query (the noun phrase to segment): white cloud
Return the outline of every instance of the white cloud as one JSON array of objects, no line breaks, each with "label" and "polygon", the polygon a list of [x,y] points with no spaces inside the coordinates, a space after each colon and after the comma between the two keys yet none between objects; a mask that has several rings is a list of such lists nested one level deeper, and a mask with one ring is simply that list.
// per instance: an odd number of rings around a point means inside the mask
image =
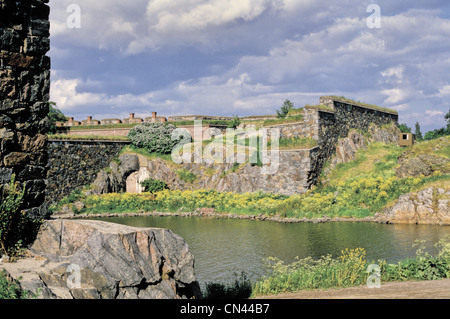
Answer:
[{"label": "white cloud", "polygon": [[381,93],[388,96],[388,98],[384,101],[387,103],[392,104],[396,104],[401,102],[405,100],[409,96],[408,92],[402,89],[396,88],[394,89],[390,89],[381,91]]},{"label": "white cloud", "polygon": [[404,76],[404,70],[405,70],[403,65],[399,65],[401,66],[397,66],[389,68],[381,72],[381,76],[384,78],[387,83],[393,83],[398,84],[402,83]]},{"label": "white cloud", "polygon": [[425,113],[427,115],[430,117],[443,116],[444,116],[444,112],[436,110],[426,110]]},{"label": "white cloud", "polygon": [[72,112],[78,113],[83,112],[97,112],[101,111],[102,107],[113,107],[121,113],[129,109],[129,106],[132,105],[137,108],[151,106],[152,93],[148,93],[138,95],[126,94],[110,95],[103,93],[80,92],[79,86],[86,84],[79,79],[57,79],[51,81],[51,95],[50,99],[56,103],[59,109],[68,114]]},{"label": "white cloud", "polygon": [[[156,89],[150,89],[154,83],[148,83],[148,92],[119,94],[108,88],[108,80],[102,85],[89,84],[89,74],[66,72],[67,78],[57,77],[52,84],[52,97],[63,110],[71,111],[92,109],[94,104],[109,111],[126,112],[131,106],[145,112],[160,108],[169,114],[203,113],[212,114],[229,112],[250,114],[273,113],[286,97],[298,101],[297,106],[307,103],[317,103],[318,93],[344,95],[366,102],[392,107],[399,111],[401,119],[423,119],[430,123],[438,118],[450,93],[450,80],[448,72],[450,65],[450,20],[439,17],[439,10],[411,9],[399,4],[382,5],[382,29],[369,29],[366,24],[366,2],[351,0],[336,1],[290,0],[136,0],[129,2],[114,0],[105,1],[77,0],[81,8],[82,29],[71,30],[65,26],[66,8],[71,0],[52,1],[52,51],[57,59],[66,57],[71,47],[100,48],[118,56],[116,61],[109,56],[103,70],[116,84],[120,76],[134,77],[133,68],[146,68],[143,57],[151,60],[155,51],[161,56],[168,50],[183,61],[182,52],[206,52],[207,61],[198,61],[198,66],[209,71],[178,74],[179,69],[196,69],[196,65],[185,65],[177,61],[166,73],[159,71],[170,79]],[[123,68],[118,53],[130,55],[141,53],[138,64],[129,69]],[[71,65],[57,67],[78,70],[77,56]],[[412,6],[427,7],[417,1]],[[153,66],[163,70],[165,65]],[[138,84],[146,79],[136,78]],[[388,14],[389,7],[397,8]],[[148,66],[149,73],[154,71]]]},{"label": "white cloud", "polygon": [[405,111],[410,109],[410,105],[408,104],[400,104],[398,105],[391,106],[393,107],[391,108],[397,111]]},{"label": "white cloud", "polygon": [[[263,12],[270,6],[270,2],[263,0],[226,0],[182,1],[172,2],[164,0],[149,1],[146,14],[149,21],[152,25],[152,29],[164,33],[177,31],[188,32],[213,26],[226,24],[241,19],[245,21],[253,20]],[[156,20],[156,24],[151,22]]]},{"label": "white cloud", "polygon": [[439,93],[438,96],[443,97],[450,95],[450,85],[446,85],[444,86],[439,89]]}]

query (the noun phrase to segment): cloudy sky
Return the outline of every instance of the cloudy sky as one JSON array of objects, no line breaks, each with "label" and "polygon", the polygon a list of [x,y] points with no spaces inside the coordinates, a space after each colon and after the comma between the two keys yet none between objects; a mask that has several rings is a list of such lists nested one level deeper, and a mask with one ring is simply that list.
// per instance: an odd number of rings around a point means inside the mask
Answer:
[{"label": "cloudy sky", "polygon": [[[95,119],[126,118],[131,111],[142,117],[150,116],[153,110],[164,116],[191,114],[238,116],[275,114],[285,99],[290,99],[296,107],[317,103],[321,95],[336,95],[395,109],[399,112],[401,122],[413,127],[418,120],[423,132],[444,126],[444,115],[450,108],[450,2],[446,0],[413,0],[405,1],[383,0],[339,0],[129,0],[54,0],[50,1],[52,77],[51,98],[66,115],[82,120],[91,114]],[[378,5],[381,13],[380,20],[376,20],[377,11],[372,11],[372,4]]]}]

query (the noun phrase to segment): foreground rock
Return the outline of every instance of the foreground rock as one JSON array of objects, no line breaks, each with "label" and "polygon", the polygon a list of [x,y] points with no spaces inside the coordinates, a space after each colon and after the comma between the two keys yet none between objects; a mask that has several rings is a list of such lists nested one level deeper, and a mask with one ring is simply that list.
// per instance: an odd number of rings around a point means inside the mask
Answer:
[{"label": "foreground rock", "polygon": [[36,240],[30,250],[35,257],[20,260],[16,263],[0,263],[0,268],[4,268],[16,279],[21,276],[20,282],[23,288],[39,293],[39,298],[86,299],[165,299],[196,298],[200,297],[200,289],[194,273],[194,258],[184,240],[167,229],[139,228],[99,221],[77,220],[51,220],[44,223]]},{"label": "foreground rock", "polygon": [[445,190],[441,188],[435,188],[431,187],[415,193],[403,194],[393,206],[385,209],[382,215],[384,215],[380,218],[389,223],[420,224],[450,225],[450,190]]}]

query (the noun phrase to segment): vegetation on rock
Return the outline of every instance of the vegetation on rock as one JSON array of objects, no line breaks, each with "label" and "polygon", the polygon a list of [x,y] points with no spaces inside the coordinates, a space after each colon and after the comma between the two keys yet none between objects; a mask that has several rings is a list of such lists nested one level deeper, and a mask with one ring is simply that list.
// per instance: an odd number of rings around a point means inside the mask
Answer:
[{"label": "vegetation on rock", "polygon": [[25,187],[21,190],[13,177],[9,185],[0,185],[0,255],[4,254],[13,257],[19,255],[25,246],[27,242],[31,240],[39,222],[29,219],[26,214],[22,209],[22,205],[25,191]]}]

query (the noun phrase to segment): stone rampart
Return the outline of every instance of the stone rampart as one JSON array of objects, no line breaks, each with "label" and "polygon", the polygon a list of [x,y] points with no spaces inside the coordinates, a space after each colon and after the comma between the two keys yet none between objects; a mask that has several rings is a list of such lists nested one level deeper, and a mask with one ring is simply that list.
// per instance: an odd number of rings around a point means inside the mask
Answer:
[{"label": "stone rampart", "polygon": [[[291,195],[305,192],[313,185],[317,184],[325,163],[330,160],[336,152],[336,146],[339,140],[347,137],[351,130],[358,130],[368,132],[372,126],[381,127],[389,123],[397,124],[398,116],[390,110],[365,105],[332,97],[322,97],[320,105],[303,107],[301,121],[269,126],[266,129],[279,128],[281,138],[307,138],[317,141],[317,146],[309,149],[284,150],[279,152],[278,168],[273,172],[265,172],[257,165],[244,164],[237,170],[232,169],[232,163],[224,164],[213,164],[208,162],[184,164],[177,168],[190,171],[197,177],[194,182],[188,183],[180,179],[176,171],[162,159],[151,160],[147,163],[141,163],[141,169],[133,175],[134,190],[140,190],[139,182],[151,177],[165,181],[171,189],[214,189],[218,191],[247,192],[259,191]],[[70,194],[74,189],[92,184],[102,169],[110,170],[110,161],[117,157],[121,149],[127,143],[76,141],[52,141],[49,146],[49,169],[48,192],[52,202]],[[212,128],[205,124],[202,133],[203,140],[208,140],[211,136],[205,133]],[[105,135],[125,129],[96,130],[98,136],[103,130]],[[185,126],[192,134],[193,127]]]},{"label": "stone rampart", "polygon": [[47,158],[46,154],[47,140],[47,119],[50,84],[50,58],[45,55],[50,50],[49,31],[49,11],[48,0],[31,0],[23,1],[1,0],[0,5],[0,184],[7,184],[15,174],[17,181],[25,185],[26,189],[23,208],[32,213],[38,213],[45,199],[45,183]]},{"label": "stone rampart", "polygon": [[74,190],[93,183],[98,173],[103,169],[109,167],[110,162],[118,156],[123,147],[130,142],[106,141],[81,141],[59,140],[51,140],[48,144],[48,166],[47,195],[47,202],[50,204],[55,202],[70,194]]}]

